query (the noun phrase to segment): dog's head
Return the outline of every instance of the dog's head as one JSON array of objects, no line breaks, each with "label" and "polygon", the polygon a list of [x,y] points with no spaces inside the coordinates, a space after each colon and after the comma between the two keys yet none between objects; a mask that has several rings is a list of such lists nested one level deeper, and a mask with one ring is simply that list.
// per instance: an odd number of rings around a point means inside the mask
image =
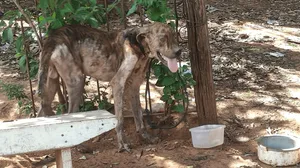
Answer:
[{"label": "dog's head", "polygon": [[181,51],[182,51],[175,39],[175,34],[171,27],[169,25],[157,22],[145,27],[140,28],[136,34],[134,33],[130,35],[134,35],[135,39],[129,41],[136,41],[137,45],[142,49],[143,54],[151,58],[156,58],[169,68],[172,72],[176,72],[178,68],[177,62],[177,58],[181,55]]}]

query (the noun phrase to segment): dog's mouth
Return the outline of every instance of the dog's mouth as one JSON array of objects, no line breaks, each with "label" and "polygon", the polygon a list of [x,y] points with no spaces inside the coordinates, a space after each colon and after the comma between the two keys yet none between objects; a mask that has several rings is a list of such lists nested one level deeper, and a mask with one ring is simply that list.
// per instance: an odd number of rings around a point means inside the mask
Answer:
[{"label": "dog's mouth", "polygon": [[173,73],[177,71],[178,69],[177,59],[175,58],[169,58],[165,56],[164,56],[159,52],[157,50],[157,55],[159,59],[163,64],[169,68],[172,73],[173,71]]}]

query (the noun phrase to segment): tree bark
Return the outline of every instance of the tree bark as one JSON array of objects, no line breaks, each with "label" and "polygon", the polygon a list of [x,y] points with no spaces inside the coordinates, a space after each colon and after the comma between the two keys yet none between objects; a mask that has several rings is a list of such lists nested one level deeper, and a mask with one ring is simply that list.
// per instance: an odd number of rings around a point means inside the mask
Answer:
[{"label": "tree bark", "polygon": [[212,73],[212,62],[210,50],[209,45],[209,39],[207,21],[205,6],[204,0],[185,0],[186,10],[188,18],[187,24],[188,30],[188,43],[190,51],[190,57],[193,77],[196,82],[194,89],[197,113],[198,113],[198,120],[200,125],[209,124],[217,124],[217,117],[215,96],[215,92]]}]

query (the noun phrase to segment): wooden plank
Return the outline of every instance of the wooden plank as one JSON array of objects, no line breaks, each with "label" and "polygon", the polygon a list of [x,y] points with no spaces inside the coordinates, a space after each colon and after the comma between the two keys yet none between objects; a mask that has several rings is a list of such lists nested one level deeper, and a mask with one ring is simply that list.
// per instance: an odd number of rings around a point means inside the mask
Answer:
[{"label": "wooden plank", "polygon": [[106,111],[100,110],[88,112],[76,113],[65,115],[55,116],[47,118],[43,117],[28,119],[23,119],[10,122],[0,123],[0,144],[6,144],[4,145],[0,145],[0,155],[10,155],[40,151],[55,149],[68,148],[79,144],[103,133],[115,128],[117,121],[115,116]]},{"label": "wooden plank", "polygon": [[66,149],[56,150],[56,167],[59,168],[72,168],[72,161],[71,152],[71,148],[64,148]]}]

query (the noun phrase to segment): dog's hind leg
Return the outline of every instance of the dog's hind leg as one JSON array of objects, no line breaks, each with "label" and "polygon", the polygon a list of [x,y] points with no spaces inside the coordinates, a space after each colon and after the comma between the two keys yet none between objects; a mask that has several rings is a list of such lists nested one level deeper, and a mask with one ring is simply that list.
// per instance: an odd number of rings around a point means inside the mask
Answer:
[{"label": "dog's hind leg", "polygon": [[84,83],[84,76],[81,70],[75,63],[69,62],[70,63],[73,65],[67,68],[63,66],[57,66],[57,69],[61,76],[66,86],[66,87],[68,94],[68,101],[69,99],[68,108],[68,113],[75,112],[77,112],[79,109],[80,104],[83,102],[82,95],[83,95]]},{"label": "dog's hind leg", "polygon": [[[38,112],[38,117],[44,116],[48,116],[55,115],[55,114],[52,109],[51,105],[54,99],[56,93],[59,88],[59,79],[56,71],[53,67],[49,67],[49,73],[47,81],[47,84],[42,87],[44,87],[44,91],[41,96],[41,104],[40,108]],[[51,73],[55,74],[56,75],[51,75]]]},{"label": "dog's hind leg", "polygon": [[70,82],[72,83],[67,83],[66,86],[67,86],[67,90],[69,98],[68,114],[69,113],[73,112],[77,112],[79,111],[79,107],[82,102],[83,104],[83,99],[84,81],[84,76],[80,75],[76,76],[73,76],[73,78],[77,78],[74,80]]},{"label": "dog's hind leg", "polygon": [[61,46],[57,46],[51,58],[51,60],[60,76],[62,79],[65,85],[68,93],[69,102],[68,107],[68,113],[75,112],[79,111],[79,106],[82,102],[82,98],[84,83],[84,75],[80,66],[76,64],[72,55],[69,51],[67,47],[64,45],[59,45]]},{"label": "dog's hind leg", "polygon": [[[61,105],[64,105],[62,109],[62,112],[63,114],[66,113],[66,107],[67,109],[66,104],[66,99],[62,92],[62,90],[60,86],[60,84],[57,91],[59,102]],[[63,85],[62,87],[64,87]]]}]

